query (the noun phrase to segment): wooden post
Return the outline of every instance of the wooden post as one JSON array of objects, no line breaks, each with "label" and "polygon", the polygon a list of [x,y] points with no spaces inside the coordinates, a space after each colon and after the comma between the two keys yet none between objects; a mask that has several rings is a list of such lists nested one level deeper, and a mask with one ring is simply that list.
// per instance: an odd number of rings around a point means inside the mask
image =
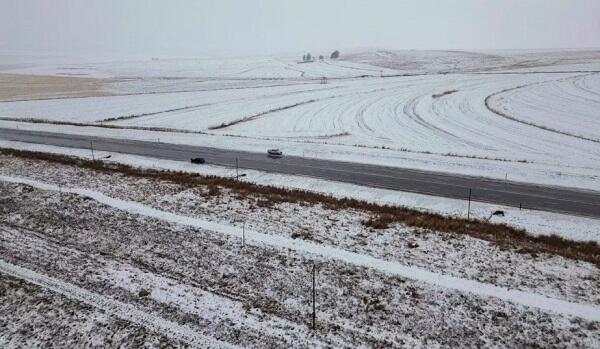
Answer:
[{"label": "wooden post", "polygon": [[316,298],[315,281],[316,267],[314,263],[313,262],[312,277],[312,328],[314,332],[316,328]]},{"label": "wooden post", "polygon": [[90,144],[92,156],[93,161],[95,160],[93,146],[93,141],[90,141]]},{"label": "wooden post", "polygon": [[239,163],[238,157],[236,157],[236,180],[240,179],[239,178],[238,161]]},{"label": "wooden post", "polygon": [[471,198],[472,191],[470,188],[469,190],[468,207],[468,221],[470,221],[470,214]]}]

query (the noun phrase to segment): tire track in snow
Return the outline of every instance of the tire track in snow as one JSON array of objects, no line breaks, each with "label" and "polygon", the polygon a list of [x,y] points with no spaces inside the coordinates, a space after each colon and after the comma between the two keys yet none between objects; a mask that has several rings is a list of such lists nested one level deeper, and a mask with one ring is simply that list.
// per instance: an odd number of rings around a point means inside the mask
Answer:
[{"label": "tire track in snow", "polygon": [[533,86],[554,82],[565,81],[571,79],[576,79],[594,74],[587,74],[587,75],[572,77],[561,79],[534,83],[515,87],[502,90],[489,95],[485,99],[485,105],[488,110],[497,115],[507,119],[513,121],[526,125],[538,128],[542,130],[575,138],[596,143],[600,143],[600,139],[595,139],[552,128],[550,127],[527,121],[520,119],[514,116],[509,115],[492,106],[491,100],[501,94]]},{"label": "tire track in snow", "polygon": [[128,304],[109,298],[74,285],[36,272],[19,266],[8,263],[0,258],[0,272],[23,280],[87,304],[99,309],[107,313],[142,326],[155,332],[187,343],[191,345],[207,348],[239,348],[231,344],[222,342],[210,337],[203,335],[184,325],[180,325],[153,314],[148,313],[139,309],[132,305]]},{"label": "tire track in snow", "polygon": [[410,118],[413,121],[433,133],[437,133],[443,136],[447,136],[451,139],[457,140],[461,140],[459,137],[433,124],[428,122],[422,118],[417,109],[417,107],[421,100],[427,96],[418,96],[409,100],[404,106],[404,114]]},{"label": "tire track in snow", "polygon": [[581,79],[578,79],[574,81],[574,86],[581,90],[598,97],[599,99],[600,97],[600,91],[597,86],[595,89],[593,86],[590,86],[590,82],[587,80],[591,77],[595,75],[596,74],[591,74],[586,76]]},{"label": "tire track in snow", "polygon": [[[245,230],[245,241],[258,246],[265,245],[315,255],[328,259],[333,259],[353,265],[370,268],[389,274],[396,275],[435,286],[484,297],[491,297],[527,307],[536,308],[547,312],[569,316],[574,316],[593,321],[600,321],[600,307],[592,304],[575,303],[538,294],[505,288],[468,279],[464,279],[380,259],[370,256],[348,251],[334,247],[249,230]],[[139,203],[109,197],[101,193],[81,188],[67,188],[28,179],[0,175],[0,181],[29,185],[44,190],[66,192],[88,197],[108,206],[130,213],[177,224],[185,225],[242,239],[242,230],[237,227],[162,211]]]}]

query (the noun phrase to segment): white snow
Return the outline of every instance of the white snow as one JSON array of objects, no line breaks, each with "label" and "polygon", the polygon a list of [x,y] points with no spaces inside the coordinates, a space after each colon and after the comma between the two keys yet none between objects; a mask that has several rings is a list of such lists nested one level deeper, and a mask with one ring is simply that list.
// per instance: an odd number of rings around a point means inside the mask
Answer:
[{"label": "white snow", "polygon": [[19,266],[8,263],[0,258],[0,272],[4,273],[43,287],[93,306],[118,317],[138,324],[170,337],[182,340],[190,344],[198,346],[214,348],[238,348],[230,344],[222,342],[197,332],[184,325],[181,325],[141,310],[130,304],[124,303],[90,291],[77,286],[36,272]]},{"label": "white snow", "polygon": [[[161,59],[157,57],[123,57],[119,60],[109,57],[103,57],[95,59],[80,57],[74,59],[50,57],[30,57],[27,64],[8,64],[3,70],[0,65],[0,71],[13,74],[46,75],[69,75],[95,77],[134,78],[140,77],[145,78],[165,77],[174,78],[214,78],[227,79],[231,78],[256,79],[276,79],[319,78],[323,76],[334,77],[346,77],[366,75],[379,75],[383,73],[391,74],[396,71],[385,68],[376,67],[366,64],[325,60],[308,63],[299,63],[302,54],[297,56],[271,57],[207,58],[189,58],[173,57]],[[16,56],[11,59],[19,61],[22,57]]]},{"label": "white snow", "polygon": [[[61,74],[77,72],[91,76],[108,76],[117,80],[108,87],[116,96],[4,102],[0,103],[0,118],[31,118],[82,123],[93,125],[105,119],[124,118],[105,122],[114,126],[139,129],[114,129],[0,121],[0,127],[13,127],[122,138],[162,140],[169,142],[262,152],[275,145],[287,154],[482,176],[545,184],[600,190],[600,149],[597,112],[600,101],[600,53],[592,51],[488,52],[380,51],[347,55],[347,60],[327,60],[299,64],[296,57],[276,57],[173,59],[144,59],[72,62],[35,61],[25,68],[4,68],[3,72],[34,74]],[[143,131],[148,127],[201,132],[205,134]],[[327,84],[321,84],[320,77],[328,77]],[[415,76],[397,76],[405,73],[422,74]]]},{"label": "white snow", "polygon": [[524,122],[559,131],[572,135],[600,141],[600,127],[596,127],[600,124],[600,74],[588,74],[580,76],[517,88],[493,96],[490,102],[493,107],[501,112]]},{"label": "white snow", "polygon": [[[119,287],[126,289],[135,294],[141,289],[151,290],[150,297],[156,301],[180,308],[187,312],[203,318],[210,318],[214,320],[217,316],[222,321],[235,322],[237,328],[249,327],[259,332],[267,325],[271,334],[281,337],[291,339],[290,330],[300,332],[305,329],[294,323],[272,315],[267,320],[259,319],[262,313],[256,314],[244,310],[241,302],[185,284],[180,284],[176,280],[170,279],[151,273],[142,271],[135,267],[114,262],[107,260],[107,266],[101,273],[105,279]],[[317,346],[317,343],[312,343]]]},{"label": "white snow", "polygon": [[[470,280],[458,278],[384,260],[323,245],[250,230],[246,230],[246,241],[251,244],[272,246],[320,256],[326,259],[334,259],[351,264],[375,269],[387,273],[423,282],[431,285],[474,294],[496,298],[525,306],[532,307],[559,314],[575,316],[594,321],[600,321],[600,307],[590,304],[575,303],[557,299],[533,293],[514,290]],[[179,224],[186,225],[240,238],[242,234],[240,227],[225,225],[201,219],[179,215],[155,209],[140,203],[112,198],[98,192],[79,188],[60,188],[54,185],[18,177],[0,176],[0,180],[8,182],[30,185],[43,190],[60,191],[67,192],[88,197],[108,206],[131,213]]]}]

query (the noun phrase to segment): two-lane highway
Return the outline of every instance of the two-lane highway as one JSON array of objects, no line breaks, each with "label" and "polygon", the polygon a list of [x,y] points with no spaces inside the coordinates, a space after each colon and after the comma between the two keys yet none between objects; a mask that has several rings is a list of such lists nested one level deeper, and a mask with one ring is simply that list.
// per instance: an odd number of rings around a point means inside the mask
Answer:
[{"label": "two-lane highway", "polygon": [[525,208],[600,218],[600,192],[587,191],[570,188],[545,186],[446,173],[432,172],[410,169],[288,156],[278,159],[269,159],[266,154],[195,146],[89,136],[0,128],[0,139],[73,148],[89,148],[92,140],[94,149],[98,150],[172,160],[188,161],[193,157],[205,157],[207,163],[231,167],[235,165],[235,158],[239,159],[240,168],[294,175],[306,176],[372,187],[413,192],[457,199],[466,199],[471,188],[472,200],[518,207],[520,204]]}]

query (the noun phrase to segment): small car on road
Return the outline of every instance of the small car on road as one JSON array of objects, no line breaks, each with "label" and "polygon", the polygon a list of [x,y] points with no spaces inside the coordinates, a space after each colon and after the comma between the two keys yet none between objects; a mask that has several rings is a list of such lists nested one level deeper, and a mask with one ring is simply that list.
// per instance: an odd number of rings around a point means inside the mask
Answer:
[{"label": "small car on road", "polygon": [[198,164],[203,164],[205,163],[205,159],[201,157],[191,158],[191,163]]},{"label": "small car on road", "polygon": [[278,149],[268,149],[267,151],[268,157],[273,158],[281,158],[282,156],[282,152]]}]

